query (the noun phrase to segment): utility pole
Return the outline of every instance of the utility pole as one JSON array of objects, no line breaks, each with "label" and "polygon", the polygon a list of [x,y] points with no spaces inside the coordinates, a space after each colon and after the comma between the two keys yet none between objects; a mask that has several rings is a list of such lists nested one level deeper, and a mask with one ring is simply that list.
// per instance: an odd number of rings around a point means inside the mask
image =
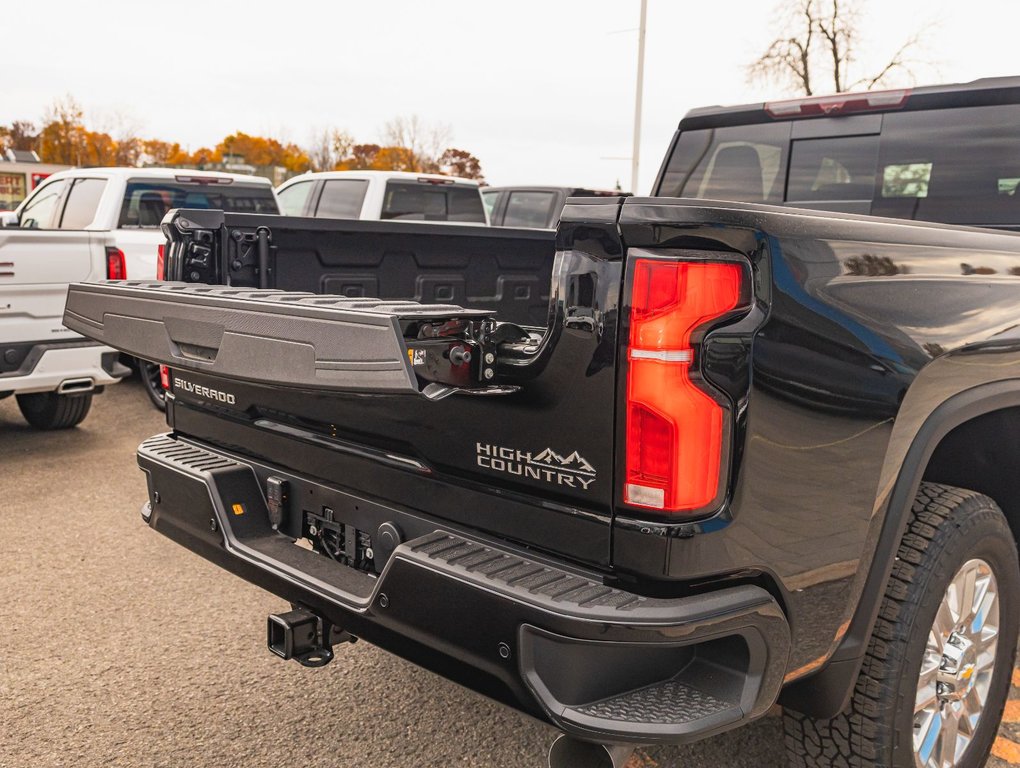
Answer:
[{"label": "utility pole", "polygon": [[639,163],[641,132],[643,81],[646,23],[647,0],[641,0],[636,88],[632,160],[632,175],[631,192],[638,195]]}]

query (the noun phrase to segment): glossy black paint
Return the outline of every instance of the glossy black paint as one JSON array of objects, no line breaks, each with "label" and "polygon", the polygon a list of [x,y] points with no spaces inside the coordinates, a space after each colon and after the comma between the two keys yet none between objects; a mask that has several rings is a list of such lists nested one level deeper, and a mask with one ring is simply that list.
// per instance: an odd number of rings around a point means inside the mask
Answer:
[{"label": "glossy black paint", "polygon": [[[624,202],[571,201],[558,233],[548,327],[541,341],[510,344],[501,353],[498,382],[519,385],[519,393],[494,397],[457,396],[436,402],[414,397],[332,396],[213,380],[211,385],[237,392],[237,408],[216,408],[181,392],[168,415],[176,431],[418,514],[470,528],[590,565],[637,593],[679,595],[717,589],[724,583],[756,583],[770,590],[787,614],[794,640],[786,680],[802,680],[835,659],[836,681],[824,674],[798,687],[800,705],[823,692],[828,702],[845,693],[869,630],[906,512],[932,452],[951,427],[1020,402],[1020,328],[1015,320],[1020,302],[1020,241],[1016,236],[973,229],[761,206],[635,197]],[[718,508],[693,517],[655,516],[620,504],[622,341],[625,337],[626,299],[622,292],[627,249],[674,255],[694,251],[745,260],[750,270],[754,296],[749,308],[703,336],[694,371],[728,399],[731,417],[725,494]],[[581,452],[599,476],[590,489],[570,488],[478,467],[478,444],[532,451]],[[259,420],[293,424],[320,435],[416,458],[431,470],[426,476],[261,429]]]},{"label": "glossy black paint", "polygon": [[[794,648],[788,679],[819,669],[845,638],[871,574],[868,595],[885,583],[884,564],[871,568],[890,506],[890,497],[909,451],[927,418],[952,396],[997,379],[1020,391],[1020,336],[1015,319],[1020,295],[1020,241],[1015,236],[979,230],[737,204],[713,204],[657,198],[628,200],[621,213],[621,230],[628,247],[699,248],[743,253],[769,281],[757,280],[756,310],[764,321],[735,333],[752,352],[747,400],[735,400],[738,417],[728,500],[715,516],[687,523],[653,525],[618,512],[614,526],[614,566],[647,574],[647,538],[666,538],[666,577],[687,580],[718,578],[726,569],[741,577],[757,573],[776,583],[793,626]],[[919,477],[911,478],[892,511],[898,520],[911,499]],[[980,263],[980,273],[960,266]],[[896,524],[885,532],[898,540]],[[879,262],[884,269],[861,268]]]},{"label": "glossy black paint", "polygon": [[[311,475],[343,488],[369,493],[378,499],[607,568],[610,561],[610,526],[613,497],[613,441],[604,439],[614,428],[616,332],[623,251],[615,228],[616,202],[602,202],[609,224],[590,223],[561,230],[556,270],[553,276],[550,329],[537,349],[503,361],[495,382],[524,386],[523,392],[495,395],[456,395],[435,401],[423,397],[362,394],[335,396],[278,387],[263,387],[191,373],[181,374],[188,382],[231,393],[237,399],[233,406],[216,405],[218,418],[208,418],[207,403],[193,394],[176,390],[171,425],[181,432]],[[404,456],[429,468],[425,474],[330,447],[331,440]],[[566,460],[576,452],[592,471],[583,474],[551,471],[522,459],[518,452],[537,458],[548,449]],[[266,426],[270,424],[298,428],[319,439],[294,439]]]}]

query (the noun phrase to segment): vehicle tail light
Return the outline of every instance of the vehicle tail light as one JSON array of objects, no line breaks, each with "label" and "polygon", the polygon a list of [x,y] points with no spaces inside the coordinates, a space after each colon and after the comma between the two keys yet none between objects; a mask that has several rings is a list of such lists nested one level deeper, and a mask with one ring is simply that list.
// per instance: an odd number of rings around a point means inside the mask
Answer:
[{"label": "vehicle tail light", "polygon": [[164,365],[159,365],[160,375],[160,385],[164,391],[169,391],[170,387],[169,370],[168,366]]},{"label": "vehicle tail light", "polygon": [[106,249],[107,279],[114,280],[120,280],[127,279],[125,256],[122,250],[109,245]]},{"label": "vehicle tail light", "polygon": [[156,279],[161,281],[165,280],[165,244],[159,244],[157,253],[156,274]]},{"label": "vehicle tail light", "polygon": [[726,410],[709,389],[690,375],[696,354],[691,337],[711,321],[726,315],[746,302],[746,271],[742,264],[730,262],[682,261],[639,258],[634,261],[631,296],[626,403],[626,458],[624,503],[670,513],[698,511],[710,504],[718,495],[724,445]]}]

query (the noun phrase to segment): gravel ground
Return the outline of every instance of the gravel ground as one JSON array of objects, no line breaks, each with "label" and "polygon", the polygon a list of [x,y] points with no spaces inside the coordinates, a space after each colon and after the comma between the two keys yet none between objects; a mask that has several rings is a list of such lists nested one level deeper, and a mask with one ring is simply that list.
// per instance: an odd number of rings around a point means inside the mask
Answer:
[{"label": "gravel ground", "polygon": [[[364,643],[346,647],[326,669],[310,670],[274,659],[264,647],[265,614],[287,607],[280,600],[222,571],[145,527],[137,514],[146,492],[133,455],[138,442],[165,427],[137,382],[131,380],[94,399],[93,410],[80,428],[60,433],[33,432],[23,422],[12,397],[0,402],[0,628],[0,767],[100,766],[333,767],[484,766],[488,768],[539,768],[555,731]],[[636,753],[631,768],[719,766],[768,768],[782,765],[781,724],[775,716],[689,748],[656,748]]]}]

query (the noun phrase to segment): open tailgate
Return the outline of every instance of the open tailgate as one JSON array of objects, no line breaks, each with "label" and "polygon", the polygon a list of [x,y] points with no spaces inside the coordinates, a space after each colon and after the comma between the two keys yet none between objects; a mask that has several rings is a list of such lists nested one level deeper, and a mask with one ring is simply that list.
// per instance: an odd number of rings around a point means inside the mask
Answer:
[{"label": "open tailgate", "polygon": [[331,296],[266,289],[234,288],[192,284],[139,281],[109,281],[101,283],[81,283],[70,286],[63,321],[68,328],[137,357],[180,369],[261,384],[338,391],[366,391],[392,393],[418,393],[430,383],[465,385],[483,379],[477,365],[483,354],[469,355],[461,366],[450,365],[449,352],[454,347],[471,348],[490,314],[482,310],[471,310],[449,305],[424,305],[413,302]]}]

